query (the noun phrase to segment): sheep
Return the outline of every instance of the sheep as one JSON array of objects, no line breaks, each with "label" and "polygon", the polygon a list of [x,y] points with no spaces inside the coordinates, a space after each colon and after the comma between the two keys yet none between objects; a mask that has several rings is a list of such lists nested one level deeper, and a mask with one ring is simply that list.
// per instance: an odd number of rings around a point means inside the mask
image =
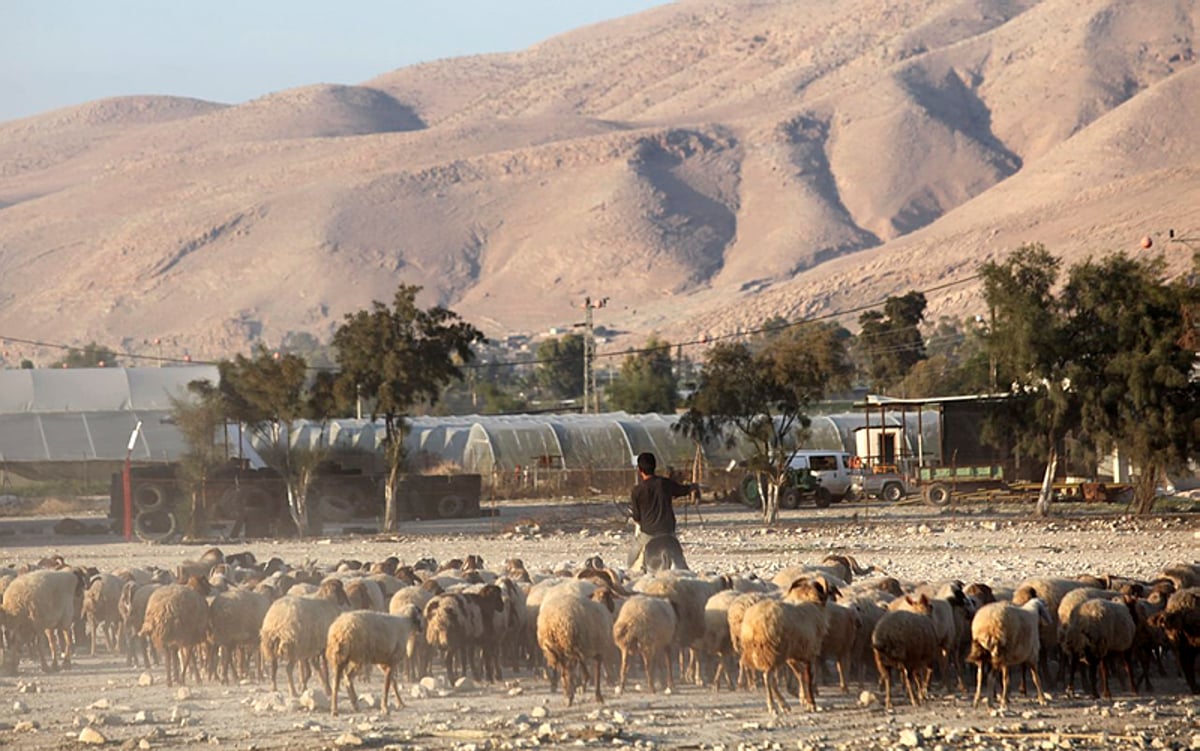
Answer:
[{"label": "sheep", "polygon": [[613,625],[612,634],[614,642],[621,652],[621,660],[619,684],[621,692],[625,690],[629,655],[631,651],[641,655],[650,692],[655,693],[654,668],[655,658],[662,653],[666,674],[666,688],[673,691],[672,671],[669,647],[674,637],[678,619],[675,607],[670,601],[663,598],[644,595],[634,595],[624,602]]},{"label": "sheep", "polygon": [[199,682],[199,668],[194,650],[206,639],[208,626],[207,581],[193,576],[188,585],[175,584],[162,586],[152,593],[147,602],[144,621],[140,632],[141,636],[149,638],[157,649],[162,653],[165,664],[167,685],[172,686],[176,678],[181,685],[186,684],[186,673],[189,665]]},{"label": "sheep", "polygon": [[732,583],[729,577],[709,579],[696,577],[687,572],[675,570],[665,570],[638,580],[634,587],[636,592],[668,598],[675,606],[678,616],[675,644],[690,651],[697,676],[699,667],[693,645],[702,639],[705,633],[705,607],[709,598],[718,592],[730,588]]},{"label": "sheep", "polygon": [[1153,617],[1152,622],[1164,629],[1167,638],[1174,647],[1187,684],[1193,694],[1200,694],[1200,687],[1197,683],[1195,667],[1197,659],[1200,654],[1200,586],[1181,589],[1170,596],[1163,611]]},{"label": "sheep", "polygon": [[560,675],[568,707],[573,704],[575,691],[573,673],[576,667],[586,672],[586,662],[595,661],[595,699],[602,704],[601,683],[601,666],[617,650],[613,641],[613,613],[615,606],[612,592],[603,588],[596,589],[590,597],[581,596],[570,588],[565,587],[551,592],[541,604],[536,621],[537,643],[549,667]]},{"label": "sheep", "polygon": [[[57,636],[62,638],[62,668],[70,667],[71,653],[70,633],[77,610],[77,598],[81,598],[85,581],[78,572],[71,570],[47,570],[43,569],[22,574],[13,579],[4,590],[1,607],[5,615],[10,632],[18,642],[32,643],[44,672],[56,671],[60,666],[56,647]],[[44,634],[49,645],[51,654],[51,664],[47,665],[39,634]]]},{"label": "sheep", "polygon": [[[1032,599],[1037,598],[1042,600],[1050,614],[1056,614],[1062,598],[1072,590],[1086,587],[1085,583],[1077,580],[1045,577],[1037,577],[1024,580],[1019,584],[1012,597],[1012,604],[1020,606]],[[1047,666],[1050,656],[1056,652],[1058,647],[1057,623],[1053,621],[1041,625],[1039,634],[1041,651],[1038,658],[1042,674],[1049,677]]]},{"label": "sheep", "polygon": [[739,673],[737,681],[738,687],[746,686],[747,666],[743,657],[743,652],[741,640],[741,628],[745,613],[752,605],[767,599],[771,599],[770,594],[761,592],[751,592],[737,595],[729,605],[727,611],[727,620],[731,647],[734,653],[739,656]]},{"label": "sheep", "polygon": [[708,656],[715,658],[716,664],[713,676],[714,689],[719,690],[723,675],[733,689],[733,681],[726,664],[735,653],[733,647],[729,624],[729,609],[733,602],[746,593],[737,589],[737,580],[735,580],[735,588],[721,591],[709,598],[705,606],[705,632],[697,648],[702,658]]},{"label": "sheep", "polygon": [[329,627],[325,655],[333,675],[331,699],[331,716],[338,716],[338,695],[342,677],[346,676],[346,688],[354,711],[358,710],[358,697],[354,687],[352,667],[363,665],[377,665],[384,670],[384,683],[382,695],[382,712],[389,713],[388,700],[389,688],[393,693],[399,706],[404,706],[394,672],[397,666],[410,656],[414,627],[418,625],[409,617],[362,610],[355,610],[340,614]]},{"label": "sheep", "polygon": [[910,596],[903,597],[909,609],[887,611],[876,624],[871,641],[875,664],[884,683],[886,709],[892,709],[890,667],[899,668],[910,703],[914,706],[920,705],[927,689],[933,663],[939,653],[939,640],[932,614],[934,606],[926,595],[922,594],[915,599]]},{"label": "sheep", "polygon": [[126,665],[138,666],[137,657],[142,654],[144,668],[149,669],[150,661],[148,650],[148,640],[142,637],[140,632],[144,621],[147,603],[151,594],[163,585],[153,582],[141,585],[133,581],[128,581],[123,586],[118,606],[121,617],[121,629],[126,649]]},{"label": "sheep", "polygon": [[257,657],[258,674],[261,678],[261,654],[259,650],[260,631],[271,601],[267,596],[250,590],[235,589],[216,595],[209,604],[208,641],[211,647],[209,674],[211,678],[216,678],[220,662],[220,679],[223,684],[230,683],[230,670],[234,663],[235,653],[239,652]]},{"label": "sheep", "polygon": [[1089,599],[1079,605],[1070,616],[1061,640],[1061,645],[1065,654],[1071,662],[1069,683],[1073,682],[1075,667],[1080,658],[1088,664],[1088,676],[1093,698],[1099,698],[1096,676],[1098,670],[1105,698],[1112,699],[1109,688],[1106,658],[1109,654],[1118,653],[1124,662],[1132,691],[1137,694],[1131,659],[1136,629],[1136,620],[1133,609],[1137,600],[1130,598],[1120,602],[1104,599]]},{"label": "sheep", "polygon": [[[285,658],[291,696],[298,696],[294,676],[295,664],[301,663],[301,684],[306,687],[309,676],[309,660],[323,661],[328,628],[344,608],[351,607],[340,580],[330,579],[322,584],[318,592],[311,596],[285,596],[272,603],[265,616],[260,631],[260,650],[264,661],[269,662],[273,690],[278,690],[277,671],[280,657]],[[329,691],[327,665],[318,672],[324,686]]]},{"label": "sheep", "polygon": [[[939,644],[938,662],[944,687],[953,692],[948,671],[952,670],[959,690],[966,691],[962,677],[961,658],[969,644],[969,625],[975,609],[973,603],[966,598],[960,580],[920,585],[914,589],[914,594],[926,594],[933,608],[932,615]],[[889,605],[889,609],[904,609],[909,601],[904,598],[898,598]],[[964,647],[961,651],[960,644]]]},{"label": "sheep", "polygon": [[811,710],[816,710],[812,664],[818,659],[828,624],[825,610],[827,595],[821,582],[801,580],[794,583],[783,600],[766,599],[753,605],[745,612],[741,626],[741,640],[743,659],[749,667],[763,673],[767,689],[767,707],[772,714],[791,710],[775,683],[776,668],[787,665],[800,683],[801,699],[806,699]]},{"label": "sheep", "polygon": [[462,593],[448,592],[433,597],[427,604],[423,613],[425,624],[425,639],[430,648],[441,652],[447,677],[452,683],[457,679],[456,665],[465,675],[468,669],[478,672],[473,659],[472,647],[482,634],[482,614]]},{"label": "sheep", "polygon": [[111,574],[100,574],[92,579],[84,593],[81,613],[87,624],[87,629],[90,633],[90,654],[95,656],[97,639],[102,623],[105,628],[106,643],[110,652],[115,651],[120,620],[119,604],[123,583],[121,579]]},{"label": "sheep", "polygon": [[1001,706],[1007,709],[1011,666],[1029,666],[1036,690],[1038,703],[1044,705],[1046,701],[1039,674],[1038,663],[1041,646],[1040,636],[1048,624],[1053,624],[1049,608],[1040,598],[1034,598],[1020,605],[998,602],[986,605],[977,612],[972,622],[972,646],[968,660],[978,665],[977,683],[973,706],[978,706],[981,700],[984,677],[988,668],[1000,670],[1002,679]]},{"label": "sheep", "polygon": [[845,604],[831,602],[826,604],[828,627],[821,648],[821,661],[831,658],[835,661],[838,674],[839,686],[843,694],[848,693],[846,674],[850,657],[863,623],[861,612],[855,603]]},{"label": "sheep", "polygon": [[384,612],[388,602],[384,599],[382,590],[377,582],[361,577],[351,577],[343,580],[346,594],[355,609],[372,610],[378,612]]}]

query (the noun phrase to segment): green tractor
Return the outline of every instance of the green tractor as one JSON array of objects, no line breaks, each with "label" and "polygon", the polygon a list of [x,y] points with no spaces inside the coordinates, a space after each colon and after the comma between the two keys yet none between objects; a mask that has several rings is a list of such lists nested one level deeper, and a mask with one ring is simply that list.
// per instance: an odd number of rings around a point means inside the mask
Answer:
[{"label": "green tractor", "polygon": [[[807,468],[793,468],[787,470],[785,482],[780,489],[779,502],[780,509],[797,509],[806,499],[811,499],[817,508],[827,508],[833,501],[833,496],[829,489],[822,486],[819,479]],[[749,471],[741,480],[739,488],[741,501],[750,508],[761,510],[763,503],[759,473]]]}]

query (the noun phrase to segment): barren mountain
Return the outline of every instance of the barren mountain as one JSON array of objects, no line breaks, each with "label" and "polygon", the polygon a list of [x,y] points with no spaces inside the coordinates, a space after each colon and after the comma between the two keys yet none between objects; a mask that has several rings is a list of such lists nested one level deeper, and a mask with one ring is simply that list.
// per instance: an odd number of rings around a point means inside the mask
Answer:
[{"label": "barren mountain", "polygon": [[171,355],[223,356],[303,330],[325,339],[344,314],[390,296],[400,281],[424,285],[426,303],[443,302],[492,335],[573,323],[584,296],[611,298],[597,322],[630,333],[618,346],[636,344],[654,330],[680,341],[754,325],[775,314],[793,317],[851,311],[909,289],[927,289],[933,314],[970,312],[976,303],[975,266],[1026,242],[1042,242],[1069,262],[1155,238],[1175,273],[1191,265],[1189,248],[1165,241],[1167,227],[1200,235],[1200,74],[1194,68],[1195,0],[915,0],[682,0],[651,11],[567,33],[518,53],[451,59],[399,69],[357,86],[312,85],[233,106],[172,97],[131,97],[94,102],[0,125],[0,336],[80,344],[91,341],[155,355],[154,338],[172,341]]}]

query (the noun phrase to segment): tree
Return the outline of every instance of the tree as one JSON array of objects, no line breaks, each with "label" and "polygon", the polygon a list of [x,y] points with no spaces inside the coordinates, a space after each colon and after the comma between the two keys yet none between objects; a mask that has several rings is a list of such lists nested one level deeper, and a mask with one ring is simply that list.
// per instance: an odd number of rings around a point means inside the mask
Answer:
[{"label": "tree", "polygon": [[1059,441],[1079,425],[1078,403],[1069,387],[1067,361],[1073,346],[1067,324],[1053,295],[1053,288],[1058,278],[1060,262],[1041,245],[1024,245],[1001,263],[989,262],[980,266],[985,298],[992,312],[994,323],[987,339],[988,355],[996,365],[1000,383],[1011,384],[1011,392],[1004,409],[997,413],[985,428],[985,435],[993,442],[1011,440],[1022,452],[1045,462],[1046,467],[1036,509],[1038,516],[1048,515],[1052,494],[1052,482],[1057,470]]},{"label": "tree", "polygon": [[206,532],[208,513],[207,484],[211,473],[224,461],[224,452],[216,441],[217,431],[223,427],[225,420],[225,404],[219,389],[207,380],[198,380],[187,384],[192,400],[170,396],[172,420],[184,439],[186,450],[180,457],[178,475],[182,485],[190,500],[190,511],[185,536],[195,540]]},{"label": "tree", "polygon": [[1062,306],[1071,323],[1069,338],[1075,350],[1067,374],[1082,403],[1081,418],[1083,432],[1095,446],[1107,453],[1115,447],[1137,467],[1133,505],[1137,513],[1149,513],[1165,473],[1182,469],[1200,447],[1200,384],[1190,379],[1196,355],[1186,340],[1189,327],[1182,312],[1199,301],[1197,290],[1180,283],[1163,283],[1161,259],[1135,260],[1118,253],[1096,262],[1090,260],[1072,268],[1062,294]]},{"label": "tree", "polygon": [[560,339],[552,337],[545,340],[538,346],[536,357],[538,362],[536,376],[538,385],[551,394],[561,399],[574,399],[582,396],[584,385],[584,338],[578,334],[567,334]]},{"label": "tree", "polygon": [[853,371],[838,327],[821,324],[790,327],[756,349],[747,343],[722,343],[713,347],[701,371],[697,387],[687,400],[687,410],[676,426],[696,441],[722,440],[731,447],[739,438],[749,441],[753,449],[747,470],[757,473],[764,487],[763,522],[770,524],[777,520],[779,494],[789,464],[799,447],[810,420],[807,414],[812,405],[831,391],[848,386]]},{"label": "tree", "polygon": [[985,393],[991,390],[989,379],[989,358],[984,348],[987,331],[981,321],[971,317],[963,322],[943,315],[925,340],[926,358],[914,363],[902,380],[890,388],[897,396],[909,398]]},{"label": "tree", "polygon": [[671,354],[671,344],[652,336],[640,351],[632,353],[624,359],[618,378],[609,386],[608,399],[613,408],[631,413],[673,413],[678,403],[678,387]]},{"label": "tree", "polygon": [[300,537],[309,535],[314,521],[308,495],[320,463],[326,458],[327,450],[320,446],[292,446],[289,432],[294,422],[303,418],[321,420],[328,416],[328,380],[310,380],[306,362],[297,355],[272,353],[260,345],[252,359],[239,354],[233,361],[218,362],[222,400],[228,416],[244,424],[257,441],[260,455],[285,480],[289,513]]},{"label": "tree", "polygon": [[874,388],[881,391],[893,386],[906,376],[915,364],[925,359],[925,344],[919,327],[924,318],[926,300],[922,292],[913,291],[899,297],[889,297],[885,302],[883,311],[873,310],[862,313],[859,319],[861,330],[858,339],[860,352],[866,361],[867,371]]},{"label": "tree", "polygon": [[69,348],[66,357],[54,363],[51,367],[58,368],[118,367],[117,353],[110,349],[93,341],[87,344],[81,349],[73,347]]},{"label": "tree", "polygon": [[389,469],[385,487],[385,531],[395,531],[398,527],[398,504],[397,491],[404,461],[403,441],[406,430],[406,416],[421,402],[436,402],[444,386],[450,381],[462,378],[461,364],[470,363],[474,356],[472,345],[483,341],[482,333],[451,311],[439,306],[421,310],[415,302],[421,287],[401,284],[396,291],[391,308],[376,300],[369,309],[347,315],[332,339],[341,373],[337,382],[337,391],[343,400],[353,399],[358,392],[370,401],[372,420],[382,417],[385,429],[384,448]]}]

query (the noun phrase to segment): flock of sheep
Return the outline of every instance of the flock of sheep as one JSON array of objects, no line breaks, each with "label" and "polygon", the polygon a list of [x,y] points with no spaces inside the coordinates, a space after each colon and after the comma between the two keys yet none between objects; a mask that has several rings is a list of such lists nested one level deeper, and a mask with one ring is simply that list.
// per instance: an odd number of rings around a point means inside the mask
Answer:
[{"label": "flock of sheep", "polygon": [[789,710],[785,692],[816,708],[818,677],[835,668],[837,689],[847,693],[849,680],[880,685],[891,709],[893,676],[897,674],[912,705],[928,699],[934,672],[945,691],[968,693],[967,676],[973,669],[976,706],[996,693],[989,675],[999,676],[999,703],[1008,704],[1011,669],[1028,670],[1040,702],[1045,684],[1063,683],[1071,693],[1081,664],[1091,695],[1111,697],[1109,666],[1117,666],[1127,691],[1152,690],[1151,676],[1182,672],[1192,693],[1198,692],[1194,668],[1200,647],[1200,563],[1170,565],[1147,582],[1120,577],[1032,578],[1005,586],[958,582],[907,582],[862,568],[852,557],[831,555],[819,564],[790,566],[766,580],[753,575],[700,576],[680,570],[631,577],[594,557],[578,568],[531,572],[515,558],[492,571],[474,554],[439,565],[429,558],[405,566],[395,557],[375,562],[341,561],[335,567],[290,566],[278,558],[260,564],[250,552],[227,556],[215,548],[173,570],[128,568],[106,572],[71,567],[60,557],[0,572],[3,668],[13,675],[22,656],[35,657],[47,672],[69,666],[73,649],[123,651],[129,665],[150,667],[151,653],[163,667],[168,685],[198,680],[269,679],[276,690],[282,661],[293,697],[318,673],[337,715],[342,686],[357,711],[355,680],[376,665],[383,670],[383,712],[391,692],[400,707],[399,671],[411,682],[440,669],[451,683],[468,674],[478,681],[501,681],[504,671],[542,671],[571,704],[579,687],[590,685],[598,702],[606,680],[625,690],[630,669],[639,670],[650,692],[679,680],[716,687],[763,687],[769,712]]}]

